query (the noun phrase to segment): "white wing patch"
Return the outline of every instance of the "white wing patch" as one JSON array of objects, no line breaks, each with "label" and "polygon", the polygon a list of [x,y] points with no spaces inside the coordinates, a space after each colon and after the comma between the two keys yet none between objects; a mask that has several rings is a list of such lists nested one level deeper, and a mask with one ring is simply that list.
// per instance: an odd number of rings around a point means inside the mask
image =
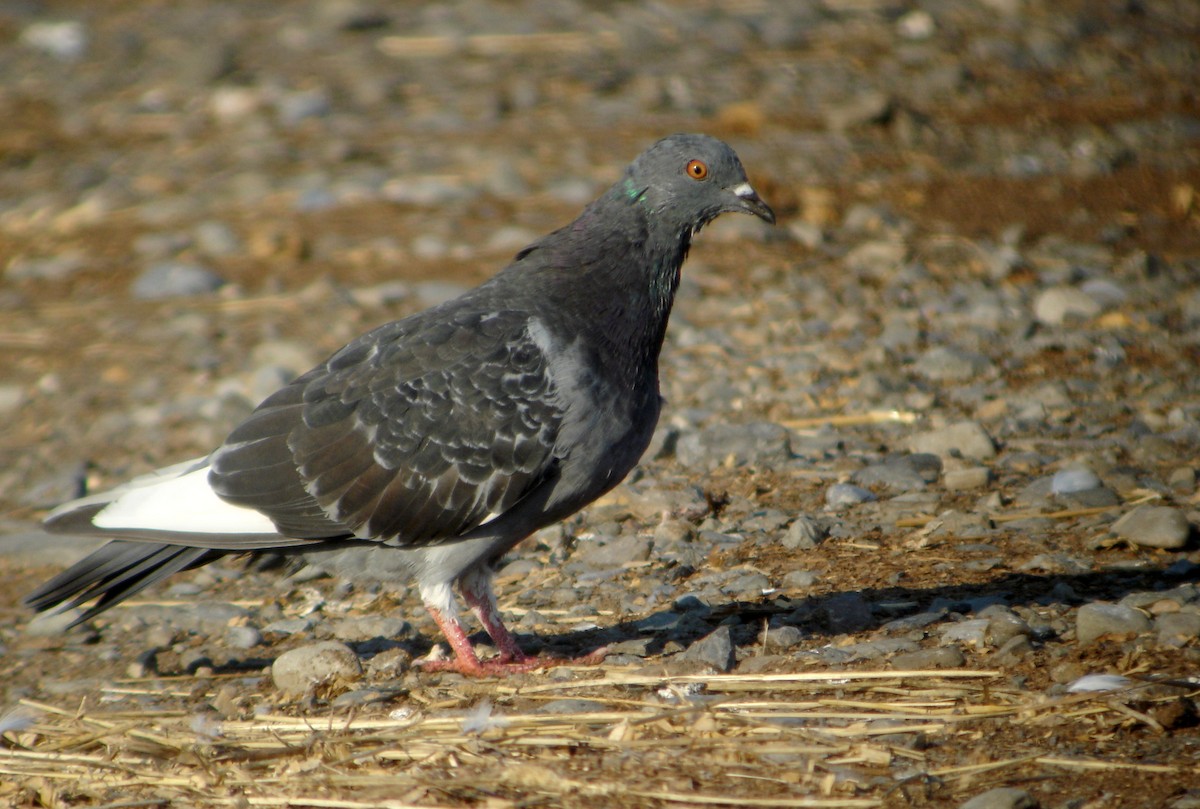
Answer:
[{"label": "white wing patch", "polygon": [[208,481],[208,465],[178,476],[169,477],[156,474],[137,479],[113,492],[114,499],[93,518],[92,523],[97,527],[116,530],[123,529],[157,530],[175,532],[226,534],[231,533],[254,533],[277,534],[278,530],[268,517],[253,509],[234,505],[223,500],[210,488]]}]

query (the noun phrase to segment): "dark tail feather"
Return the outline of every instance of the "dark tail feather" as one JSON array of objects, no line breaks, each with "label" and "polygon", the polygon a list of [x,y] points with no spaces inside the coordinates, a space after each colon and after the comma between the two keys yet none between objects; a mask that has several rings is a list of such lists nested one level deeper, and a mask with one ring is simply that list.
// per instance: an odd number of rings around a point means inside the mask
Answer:
[{"label": "dark tail feather", "polygon": [[82,623],[149,586],[183,570],[206,564],[225,554],[220,551],[204,548],[114,540],[108,543],[41,586],[23,600],[25,604],[40,612],[59,606],[65,609],[75,607],[93,599],[100,599],[70,625],[74,626]]}]

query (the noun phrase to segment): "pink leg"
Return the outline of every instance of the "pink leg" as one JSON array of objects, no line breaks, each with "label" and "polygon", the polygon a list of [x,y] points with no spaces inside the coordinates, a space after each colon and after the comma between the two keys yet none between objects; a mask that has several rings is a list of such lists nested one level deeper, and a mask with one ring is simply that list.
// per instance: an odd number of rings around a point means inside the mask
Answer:
[{"label": "pink leg", "polygon": [[465,576],[460,587],[463,597],[499,650],[501,662],[523,662],[529,659],[520,648],[515,638],[503,623],[489,577],[479,574]]},{"label": "pink leg", "polygon": [[465,674],[474,673],[478,674],[482,673],[480,669],[481,664],[469,640],[468,636],[457,617],[434,607],[426,605],[427,609],[447,639],[455,656],[454,661],[435,661],[421,662],[424,667],[434,667],[458,670]]},{"label": "pink leg", "polygon": [[520,648],[515,638],[504,624],[498,610],[490,579],[486,574],[478,573],[465,576],[459,585],[464,598],[498,648],[500,653],[496,660],[480,661],[455,613],[452,601],[443,601],[449,594],[440,590],[424,593],[427,609],[447,639],[455,655],[454,660],[434,661],[419,661],[418,665],[429,671],[454,671],[467,676],[481,677],[519,673],[562,665],[595,665],[602,661],[607,650],[602,649],[575,660],[552,658],[529,658]]},{"label": "pink leg", "polygon": [[416,664],[427,671],[453,671],[468,676],[477,677],[501,675],[526,672],[545,667],[555,665],[555,661],[540,660],[526,657],[520,651],[511,635],[499,624],[520,656],[515,660],[506,656],[510,653],[503,651],[497,660],[480,661],[471,645],[467,635],[457,618],[427,604],[428,610],[443,632],[455,654],[454,660],[419,660]]}]

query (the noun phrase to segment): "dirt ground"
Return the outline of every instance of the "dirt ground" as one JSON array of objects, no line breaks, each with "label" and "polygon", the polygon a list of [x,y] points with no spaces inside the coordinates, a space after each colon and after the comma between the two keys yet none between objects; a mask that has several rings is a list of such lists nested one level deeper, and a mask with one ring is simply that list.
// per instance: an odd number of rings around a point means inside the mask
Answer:
[{"label": "dirt ground", "polygon": [[[230,132],[192,109],[188,85],[169,76],[112,86],[84,78],[69,101],[47,89],[133,35],[139,21],[173,18],[161,3],[119,2],[105,12],[56,1],[35,14],[0,9],[0,48],[28,51],[21,34],[40,18],[87,20],[95,45],[82,62],[4,81],[0,96],[0,162],[9,186],[0,226],[0,382],[21,393],[0,429],[0,534],[26,533],[56,502],[210,450],[243,413],[244,402],[139,417],[150,402],[182,402],[253,374],[247,348],[269,339],[307,344],[317,360],[371,326],[421,308],[419,295],[372,302],[354,294],[394,280],[472,285],[491,275],[513,251],[487,242],[500,224],[540,233],[566,222],[576,209],[551,186],[576,172],[590,183],[612,180],[623,161],[667,131],[701,129],[739,145],[753,181],[782,220],[836,231],[855,206],[878,206],[913,224],[935,284],[978,269],[971,245],[1000,243],[1014,222],[1028,245],[1050,236],[1151,258],[1185,285],[1200,265],[1200,102],[1195,81],[1138,56],[1141,44],[1167,38],[1196,65],[1200,42],[1194,15],[1137,3],[1023,5],[1033,28],[1073,19],[1096,51],[1117,50],[1110,76],[1070,60],[1023,71],[965,48],[972,31],[947,23],[944,58],[972,60],[970,90],[946,102],[899,100],[835,138],[822,111],[800,104],[780,112],[765,93],[715,102],[583,121],[562,107],[596,80],[548,66],[539,102],[517,113],[416,135],[403,115],[273,130],[261,171],[281,184],[245,201],[210,185],[205,160],[234,175],[219,153],[254,148],[252,130]],[[1037,536],[1001,528],[1006,565],[973,570],[969,552],[910,527],[861,523],[861,532],[800,551],[755,541],[709,554],[704,569],[749,568],[776,582],[798,567],[822,573],[814,586],[717,604],[708,624],[731,615],[742,657],[733,673],[715,674],[670,657],[696,637],[659,635],[641,663],[477,682],[408,668],[439,636],[412,593],[359,591],[344,599],[331,579],[281,586],[276,575],[230,562],[214,574],[198,572],[199,596],[155,590],[78,631],[32,634],[21,597],[59,569],[42,555],[0,555],[0,715],[0,801],[15,807],[252,806],[952,806],[995,786],[1025,789],[1042,808],[1200,807],[1196,640],[1173,648],[1118,635],[1087,647],[1064,641],[1000,663],[987,648],[970,649],[962,666],[905,674],[883,658],[842,664],[770,654],[746,628],[781,616],[808,616],[806,645],[842,647],[876,637],[877,625],[839,632],[824,610],[838,594],[861,593],[870,604],[966,602],[996,593],[1035,609],[1062,585],[1072,605],[1162,589],[1172,560],[1200,561],[1194,544],[1177,556],[1114,543],[1091,571],[1026,571],[1017,564],[1040,554],[1073,553],[1104,512],[1061,518]],[[365,681],[379,693],[355,705],[335,701],[363,684],[336,683],[301,700],[274,690],[270,662],[311,637],[270,635],[253,650],[230,650],[215,633],[175,634],[166,645],[147,641],[154,609],[211,600],[297,617],[313,597],[361,616],[401,615],[416,629],[400,646],[378,649]],[[464,154],[522,155],[527,194],[491,193],[426,205],[372,198],[301,211],[290,181],[315,165],[336,179],[340,161],[372,161],[413,137],[435,142],[444,164],[412,173],[475,182],[488,171]],[[501,608],[514,617],[536,609],[545,620],[521,639],[566,654],[641,638],[640,615],[628,616],[613,593],[578,610],[538,600],[571,585],[560,546],[532,540],[518,555],[544,563],[532,573],[499,579]],[[1192,127],[1163,153],[1151,142],[1101,171],[1050,170],[1024,177],[981,166],[979,132],[1017,132],[1023,143],[1170,125]],[[244,248],[210,263],[228,283],[212,295],[138,301],[128,290],[144,268],[146,235],[185,230],[216,215],[230,222]],[[741,239],[716,233],[700,236],[690,258],[703,289],[783,289],[796,268],[837,258],[789,237]],[[752,86],[779,64],[845,60],[866,76],[890,69],[891,46],[876,35],[919,4],[861,4],[874,27],[858,30],[852,3],[822,6],[842,20],[843,42],[790,41],[738,56]],[[710,506],[729,497],[792,513],[820,513],[835,469],[686,471],[657,460],[678,487],[702,490]],[[239,71],[270,65],[302,87],[363,33],[312,41],[313,63],[281,44],[314,23],[309,3],[247,8]],[[1002,370],[1013,392],[1070,376],[1110,384],[1069,347],[1023,354]],[[23,203],[79,166],[99,164],[129,188],[126,196],[92,214],[86,193],[49,195],[41,209]],[[1200,346],[1186,342],[1129,353],[1147,375],[1195,394]],[[1062,685],[1088,673],[1120,673],[1141,683],[1121,694],[1064,694]],[[833,391],[808,412],[753,401],[740,416],[811,418],[854,405]],[[626,567],[617,581],[636,594],[645,578],[685,581],[690,574],[652,559]],[[13,272],[27,258],[84,256],[81,268],[61,276]],[[410,79],[404,114],[420,115],[440,88],[422,73]],[[407,246],[433,229],[451,244],[442,254],[415,258]],[[184,18],[156,52],[154,27],[138,34],[154,56],[188,41]],[[715,21],[761,11],[759,3],[703,3]],[[803,132],[820,132],[824,153],[799,161],[792,150]],[[378,35],[417,36],[400,25],[417,12],[403,3]],[[112,126],[155,89],[173,100]],[[472,92],[490,80],[488,55],[470,57]],[[621,488],[568,529],[623,507]],[[1171,316],[1132,327],[1167,336],[1185,329]],[[996,489],[1015,490],[1032,472],[999,468]],[[680,364],[702,365],[704,350],[667,344]],[[38,56],[8,54],[0,67],[14,77]],[[944,497],[939,508],[972,508],[974,493]],[[1036,285],[1033,271],[1018,267],[1003,283]],[[193,201],[154,216],[153,199]],[[1113,381],[1110,397],[1141,395]],[[376,5],[345,3],[363,19]],[[865,427],[864,441],[895,440]],[[1196,460],[1162,458],[1163,470]],[[1170,585],[1195,584],[1194,571]]]}]

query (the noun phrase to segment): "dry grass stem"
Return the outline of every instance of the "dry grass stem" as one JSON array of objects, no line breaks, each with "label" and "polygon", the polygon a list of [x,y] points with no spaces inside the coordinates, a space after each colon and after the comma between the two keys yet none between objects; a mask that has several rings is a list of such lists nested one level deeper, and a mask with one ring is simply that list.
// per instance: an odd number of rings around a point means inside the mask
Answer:
[{"label": "dry grass stem", "polygon": [[[938,746],[919,747],[918,740],[984,737],[1000,722],[1037,723],[1044,716],[1091,733],[1094,728],[1132,722],[1162,732],[1142,700],[1132,709],[1120,697],[1146,687],[1140,682],[1121,692],[1069,695],[1055,699],[1005,688],[993,671],[879,671],[657,676],[614,670],[603,677],[561,682],[495,682],[416,688],[390,704],[350,711],[282,703],[275,693],[248,696],[261,712],[223,719],[200,700],[195,711],[57,706],[26,699],[20,706],[32,715],[30,726],[0,735],[0,799],[20,789],[84,790],[87,794],[203,806],[359,807],[456,806],[548,801],[565,806],[873,807],[886,804],[886,794],[860,791],[882,769],[898,766],[957,791],[972,788],[992,772],[1027,777],[1106,769],[1190,778],[1200,773],[1195,766],[1055,756],[1051,750],[963,766],[938,766]],[[146,703],[164,692],[145,677],[145,687],[106,689],[103,698]],[[482,698],[492,705],[484,720],[464,724]],[[586,699],[562,713],[544,710],[563,703],[565,693]],[[623,768],[637,761],[639,788],[633,789]]]}]

